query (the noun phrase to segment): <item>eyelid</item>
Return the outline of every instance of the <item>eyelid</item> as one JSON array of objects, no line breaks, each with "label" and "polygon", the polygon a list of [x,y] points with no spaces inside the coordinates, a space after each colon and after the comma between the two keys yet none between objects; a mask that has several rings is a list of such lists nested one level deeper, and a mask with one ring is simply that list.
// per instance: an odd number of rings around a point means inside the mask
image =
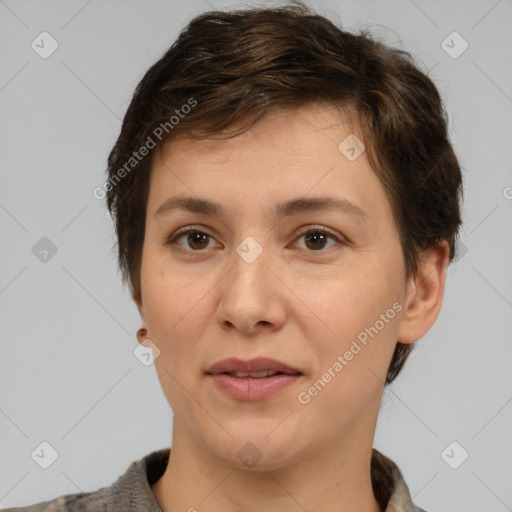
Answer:
[{"label": "eyelid", "polygon": [[341,235],[322,225],[308,225],[298,229],[296,233],[295,237],[300,237],[307,233],[312,232],[321,232],[332,237],[337,241],[347,243],[347,240]]},{"label": "eyelid", "polygon": [[[198,232],[206,234],[210,237],[215,239],[215,236],[210,233],[208,229],[200,225],[191,225],[180,228],[174,232],[168,237],[166,239],[166,244],[171,244],[175,242],[179,237],[190,232]],[[199,250],[195,252],[200,252]]]}]

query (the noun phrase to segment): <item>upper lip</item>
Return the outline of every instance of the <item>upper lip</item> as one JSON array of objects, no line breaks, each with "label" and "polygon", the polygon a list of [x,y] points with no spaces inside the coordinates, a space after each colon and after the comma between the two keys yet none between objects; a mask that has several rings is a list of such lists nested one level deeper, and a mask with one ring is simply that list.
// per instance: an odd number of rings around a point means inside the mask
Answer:
[{"label": "upper lip", "polygon": [[232,358],[221,360],[210,367],[206,372],[208,374],[218,374],[236,372],[254,372],[266,370],[279,372],[289,374],[301,374],[300,370],[277,360],[259,357],[246,361],[236,358]]}]

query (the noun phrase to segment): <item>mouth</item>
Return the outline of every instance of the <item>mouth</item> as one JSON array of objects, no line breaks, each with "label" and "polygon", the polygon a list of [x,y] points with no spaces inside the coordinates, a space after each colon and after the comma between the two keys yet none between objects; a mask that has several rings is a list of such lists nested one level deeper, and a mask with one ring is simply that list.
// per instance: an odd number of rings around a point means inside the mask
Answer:
[{"label": "mouth", "polygon": [[302,375],[299,369],[274,359],[260,357],[246,361],[236,358],[225,359],[216,363],[205,372],[210,375],[226,374],[238,378],[266,378],[277,374],[292,375]]},{"label": "mouth", "polygon": [[260,379],[274,376],[275,375],[293,375],[298,376],[303,374],[299,373],[288,373],[284,372],[263,370],[264,371],[252,372],[223,372],[222,374],[237,378]]},{"label": "mouth", "polygon": [[298,369],[276,360],[265,358],[259,358],[245,361],[233,358],[221,361],[213,365],[206,373],[223,393],[232,399],[242,401],[253,401],[264,400],[298,382],[303,375]]}]

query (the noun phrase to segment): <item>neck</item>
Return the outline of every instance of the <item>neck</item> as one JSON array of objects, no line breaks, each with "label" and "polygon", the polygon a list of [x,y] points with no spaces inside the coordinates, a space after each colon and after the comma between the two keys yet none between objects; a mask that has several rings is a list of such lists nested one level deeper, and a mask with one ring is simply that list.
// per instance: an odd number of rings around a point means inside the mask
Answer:
[{"label": "neck", "polygon": [[337,445],[316,446],[314,452],[302,453],[295,456],[293,461],[269,470],[239,469],[217,457],[194,439],[187,428],[175,416],[174,421],[171,454],[165,473],[153,486],[152,490],[163,512],[182,510],[192,512],[233,512],[243,510],[258,512],[277,510],[284,512],[295,512],[300,509],[318,512],[383,512],[373,493],[370,469],[375,422],[369,421],[364,424],[373,426],[363,429],[360,424],[351,432],[340,435]]}]

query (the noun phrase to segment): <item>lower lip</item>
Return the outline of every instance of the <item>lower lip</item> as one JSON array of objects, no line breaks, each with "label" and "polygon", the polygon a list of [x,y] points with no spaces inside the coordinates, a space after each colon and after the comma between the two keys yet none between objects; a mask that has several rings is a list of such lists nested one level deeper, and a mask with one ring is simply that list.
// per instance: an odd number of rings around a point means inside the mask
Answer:
[{"label": "lower lip", "polygon": [[223,392],[230,397],[237,400],[253,401],[258,400],[263,400],[297,382],[301,375],[277,374],[273,376],[261,378],[239,378],[224,374],[216,374],[214,375],[208,375]]}]

